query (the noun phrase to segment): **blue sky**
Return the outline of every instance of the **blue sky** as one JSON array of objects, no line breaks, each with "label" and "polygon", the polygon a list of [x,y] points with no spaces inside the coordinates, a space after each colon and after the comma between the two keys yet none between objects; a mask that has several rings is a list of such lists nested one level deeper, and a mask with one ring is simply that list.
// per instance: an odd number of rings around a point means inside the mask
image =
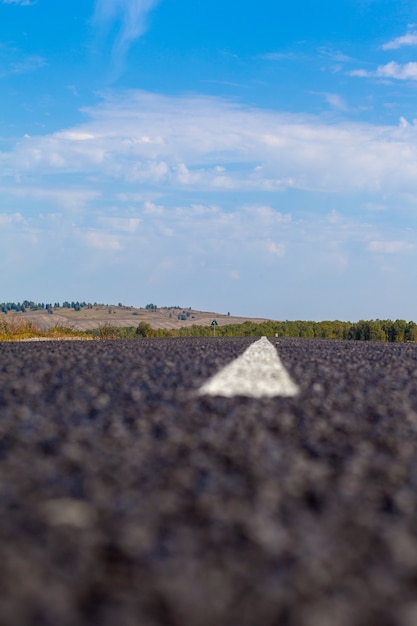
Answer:
[{"label": "blue sky", "polygon": [[145,305],[149,302],[278,319],[321,319],[401,318],[417,320],[417,218],[417,4],[408,0],[256,0],[71,0],[0,0],[0,262],[2,270],[0,300],[61,301],[67,299]]}]

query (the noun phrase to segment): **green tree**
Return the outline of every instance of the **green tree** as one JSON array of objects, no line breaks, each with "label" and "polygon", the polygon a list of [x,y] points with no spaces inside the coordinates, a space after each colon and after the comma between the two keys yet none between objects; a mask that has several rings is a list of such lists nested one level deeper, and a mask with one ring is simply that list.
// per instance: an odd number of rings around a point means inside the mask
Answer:
[{"label": "green tree", "polygon": [[136,329],[136,336],[139,337],[151,337],[155,334],[152,328],[148,323],[144,322],[140,322]]}]

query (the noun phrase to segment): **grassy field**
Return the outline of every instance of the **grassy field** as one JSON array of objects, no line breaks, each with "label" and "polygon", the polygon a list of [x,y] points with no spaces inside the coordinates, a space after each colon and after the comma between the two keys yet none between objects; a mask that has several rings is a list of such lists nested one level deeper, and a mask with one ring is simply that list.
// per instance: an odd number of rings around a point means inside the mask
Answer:
[{"label": "grassy field", "polygon": [[77,330],[71,327],[63,326],[58,324],[47,328],[42,328],[35,322],[31,320],[26,320],[21,317],[9,315],[7,319],[5,315],[3,319],[0,318],[0,341],[22,341],[36,339],[41,340],[62,339],[60,340],[79,339],[89,339],[86,334],[82,331]]}]

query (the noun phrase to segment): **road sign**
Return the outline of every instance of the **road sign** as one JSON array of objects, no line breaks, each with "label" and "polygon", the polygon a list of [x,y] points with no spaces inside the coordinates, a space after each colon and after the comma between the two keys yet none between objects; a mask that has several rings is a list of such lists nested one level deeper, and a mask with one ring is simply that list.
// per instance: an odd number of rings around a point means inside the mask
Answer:
[{"label": "road sign", "polygon": [[215,320],[213,320],[211,324],[211,325],[213,328],[213,336],[215,336],[215,329],[217,325],[218,327],[218,322]]}]

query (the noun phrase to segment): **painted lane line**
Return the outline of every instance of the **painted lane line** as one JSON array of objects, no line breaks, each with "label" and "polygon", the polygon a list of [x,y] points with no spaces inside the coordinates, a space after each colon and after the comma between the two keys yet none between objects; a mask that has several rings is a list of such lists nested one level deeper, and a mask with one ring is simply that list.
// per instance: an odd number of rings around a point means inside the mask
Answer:
[{"label": "painted lane line", "polygon": [[281,361],[275,348],[266,337],[262,338],[249,346],[243,354],[226,366],[202,385],[199,391],[199,395],[213,395],[231,397],[238,395],[257,398],[266,397],[285,396],[289,397],[297,395],[298,387],[291,379],[287,371]]}]

